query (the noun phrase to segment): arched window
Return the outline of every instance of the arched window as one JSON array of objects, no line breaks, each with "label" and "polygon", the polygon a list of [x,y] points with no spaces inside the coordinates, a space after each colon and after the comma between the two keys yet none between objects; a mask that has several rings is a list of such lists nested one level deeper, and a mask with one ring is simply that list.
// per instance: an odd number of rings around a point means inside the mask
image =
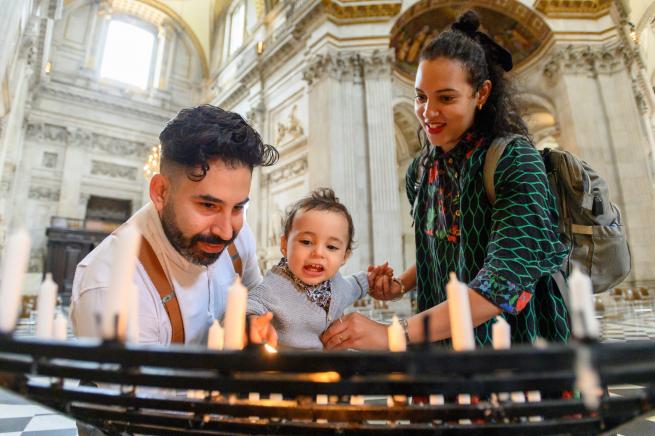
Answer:
[{"label": "arched window", "polygon": [[232,55],[237,49],[241,47],[244,41],[246,22],[246,1],[241,1],[233,10],[230,15],[230,27],[228,45],[229,43],[228,55]]},{"label": "arched window", "polygon": [[118,19],[110,21],[105,42],[100,74],[101,78],[124,83],[143,89],[147,89],[150,81],[153,55],[156,41],[155,34],[139,26]]}]

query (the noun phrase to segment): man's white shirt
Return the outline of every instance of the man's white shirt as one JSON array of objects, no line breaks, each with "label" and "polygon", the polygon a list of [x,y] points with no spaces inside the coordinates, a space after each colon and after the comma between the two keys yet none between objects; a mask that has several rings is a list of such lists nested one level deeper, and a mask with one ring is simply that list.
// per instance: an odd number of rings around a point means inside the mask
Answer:
[{"label": "man's white shirt", "polygon": [[[149,203],[131,217],[129,222],[134,221],[153,249],[175,291],[183,318],[186,344],[206,344],[208,328],[214,319],[221,319],[224,314],[227,298],[227,289],[234,281],[236,273],[226,249],[213,264],[206,267],[193,264],[184,258],[170,243],[163,230],[159,216],[153,204]],[[96,319],[103,311],[110,281],[112,253],[117,238],[112,234],[106,238],[77,265],[72,292],[71,317],[74,333],[81,337],[99,337],[99,331]],[[158,292],[138,259],[134,280],[139,293],[139,343],[149,343],[170,344],[172,333],[170,322]],[[263,279],[257,263],[254,237],[244,219],[244,225],[234,241],[243,263],[243,284],[249,289],[257,285]]]}]

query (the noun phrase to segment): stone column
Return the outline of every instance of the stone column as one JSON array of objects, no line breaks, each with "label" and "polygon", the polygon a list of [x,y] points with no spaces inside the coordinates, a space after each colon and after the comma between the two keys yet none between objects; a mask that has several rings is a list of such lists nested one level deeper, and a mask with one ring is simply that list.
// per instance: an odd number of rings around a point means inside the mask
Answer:
[{"label": "stone column", "polygon": [[378,50],[363,56],[367,127],[368,137],[368,156],[371,204],[373,260],[376,265],[387,261],[396,269],[403,266],[400,222],[400,201],[396,181],[396,176],[398,171],[394,130],[391,65],[392,59],[390,52]]},{"label": "stone column", "polygon": [[309,185],[311,189],[319,187],[332,187],[340,199],[348,208],[353,218],[355,227],[356,248],[344,272],[363,270],[372,260],[371,222],[368,171],[367,144],[367,132],[361,62],[358,53],[328,49],[321,53],[310,56],[303,72],[303,78],[308,84],[309,119],[308,146],[308,169]]},{"label": "stone column", "polygon": [[85,217],[79,212],[84,209],[79,207],[81,183],[84,165],[84,155],[83,144],[91,142],[91,133],[81,130],[68,130],[67,143],[63,164],[62,176],[59,201],[57,211],[57,215],[65,217],[81,219]]},{"label": "stone column", "polygon": [[640,120],[640,116],[624,56],[626,52],[619,43],[600,45],[572,45],[556,47],[543,72],[553,90],[561,127],[561,136],[563,145],[591,164],[608,182],[612,199],[620,206],[627,231],[632,255],[633,269],[628,279],[633,283],[649,285],[655,283],[655,265],[651,259],[655,246],[655,234],[650,223],[655,215],[655,192],[649,178],[648,154],[650,149],[647,135]]}]

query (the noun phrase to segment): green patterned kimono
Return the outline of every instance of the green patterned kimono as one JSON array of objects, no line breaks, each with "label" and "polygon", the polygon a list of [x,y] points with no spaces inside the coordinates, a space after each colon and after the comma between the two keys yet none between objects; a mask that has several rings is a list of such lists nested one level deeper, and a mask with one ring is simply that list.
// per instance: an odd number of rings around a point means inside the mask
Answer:
[{"label": "green patterned kimono", "polygon": [[[496,204],[492,207],[486,197],[483,182],[483,167],[489,140],[469,131],[452,151],[443,154],[437,147],[428,160],[423,184],[418,189],[418,200],[414,211],[416,246],[418,311],[424,311],[446,300],[445,286],[450,272],[455,271],[459,279],[504,311],[503,316],[511,326],[513,342],[533,342],[538,336],[553,341],[566,341],[570,334],[566,307],[549,274],[557,270],[567,253],[567,249],[559,240],[557,232],[557,211],[554,197],[549,187],[543,162],[538,151],[523,138],[511,141],[499,161],[495,175]],[[420,157],[414,160],[408,169],[406,183],[409,202],[414,205],[416,181]],[[490,344],[493,319],[474,329],[478,346]]]}]

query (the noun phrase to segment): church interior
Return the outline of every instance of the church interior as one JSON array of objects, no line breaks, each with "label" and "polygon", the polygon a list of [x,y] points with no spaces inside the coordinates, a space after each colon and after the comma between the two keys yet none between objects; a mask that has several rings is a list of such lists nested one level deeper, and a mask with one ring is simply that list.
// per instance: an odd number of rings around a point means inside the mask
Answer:
[{"label": "church interior", "polygon": [[[330,186],[351,212],[356,230],[356,247],[343,270],[352,273],[386,262],[401,271],[416,262],[413,223],[405,183],[407,168],[421,150],[414,107],[414,83],[420,51],[464,11],[472,8],[480,15],[481,29],[513,54],[514,68],[511,72],[523,116],[536,147],[565,150],[583,159],[607,181],[612,200],[620,209],[632,259],[630,273],[622,283],[593,297],[603,342],[655,341],[655,232],[650,224],[655,214],[655,1],[643,0],[0,0],[0,99],[0,254],[9,236],[19,228],[26,229],[32,240],[16,335],[33,337],[38,291],[47,272],[58,285],[58,305],[65,312],[70,302],[76,266],[89,252],[149,201],[149,180],[159,169],[159,132],[181,108],[209,104],[238,113],[280,152],[277,164],[254,169],[246,218],[255,238],[257,262],[262,272],[274,266],[280,256],[281,224],[288,206],[317,187]],[[0,389],[0,435],[78,435],[74,421]],[[379,321],[390,321],[393,313],[405,318],[416,311],[415,296],[410,291],[399,301],[358,300],[352,309]],[[655,434],[655,416],[634,423],[623,434]]]}]

